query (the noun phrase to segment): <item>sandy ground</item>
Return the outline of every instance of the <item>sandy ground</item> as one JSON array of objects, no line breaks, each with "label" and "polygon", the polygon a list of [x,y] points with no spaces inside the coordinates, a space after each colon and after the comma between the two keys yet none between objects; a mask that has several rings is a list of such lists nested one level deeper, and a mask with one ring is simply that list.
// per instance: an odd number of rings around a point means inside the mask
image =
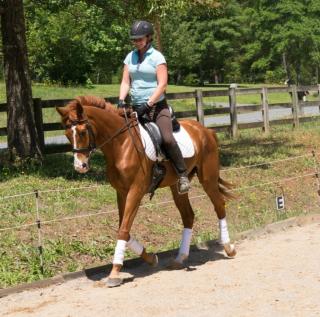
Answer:
[{"label": "sandy ground", "polygon": [[234,259],[227,258],[219,248],[202,249],[191,253],[188,269],[177,271],[169,271],[165,269],[167,259],[160,261],[160,266],[156,269],[149,268],[145,264],[123,273],[127,280],[121,287],[110,289],[106,287],[104,277],[96,275],[95,279],[82,278],[46,288],[11,295],[0,299],[0,316],[75,316],[106,316],[110,317],[135,316],[257,316],[320,316],[320,222],[302,226],[297,226],[276,233],[266,234],[254,240],[243,240],[237,244],[238,254]]}]

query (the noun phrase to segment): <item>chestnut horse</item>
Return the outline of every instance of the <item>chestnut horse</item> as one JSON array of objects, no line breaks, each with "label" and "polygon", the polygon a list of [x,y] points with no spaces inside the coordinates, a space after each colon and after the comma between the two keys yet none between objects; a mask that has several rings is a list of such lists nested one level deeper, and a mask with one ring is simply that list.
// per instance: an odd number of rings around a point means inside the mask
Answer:
[{"label": "chestnut horse", "polygon": [[[56,108],[62,118],[62,122],[66,129],[65,133],[73,147],[74,159],[74,168],[81,173],[89,171],[89,160],[91,152],[99,147],[104,155],[107,162],[107,176],[110,183],[116,190],[119,215],[119,228],[117,236],[117,242],[114,254],[113,268],[106,282],[109,287],[121,285],[120,271],[122,267],[126,248],[130,249],[151,265],[156,265],[158,260],[155,254],[148,253],[142,245],[129,234],[140,203],[143,197],[148,191],[152,175],[153,162],[146,156],[140,136],[137,119],[133,116],[129,119],[112,105],[101,98],[90,96],[77,97],[65,106]],[[220,233],[220,240],[228,256],[234,256],[236,252],[234,246],[230,242],[226,219],[225,202],[229,195],[227,191],[230,184],[221,179],[219,175],[219,162],[217,138],[215,132],[204,127],[199,123],[193,120],[182,120],[180,123],[190,136],[194,145],[195,153],[193,157],[185,159],[190,179],[196,174],[205,191],[212,202],[219,221]],[[181,268],[189,253],[194,218],[194,214],[187,193],[180,195],[177,189],[177,175],[171,163],[167,161],[164,164],[167,172],[159,187],[165,187],[170,186],[174,201],[181,215],[184,228],[182,234],[181,245],[177,256],[171,264],[171,268]]]}]

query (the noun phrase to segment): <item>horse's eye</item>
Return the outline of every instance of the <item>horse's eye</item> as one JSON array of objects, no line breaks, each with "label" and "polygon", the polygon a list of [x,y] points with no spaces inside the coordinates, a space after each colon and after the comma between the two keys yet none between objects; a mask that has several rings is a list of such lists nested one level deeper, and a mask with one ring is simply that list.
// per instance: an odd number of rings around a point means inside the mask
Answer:
[{"label": "horse's eye", "polygon": [[83,130],[79,132],[79,136],[82,137],[84,137],[86,135],[86,131],[84,130]]}]

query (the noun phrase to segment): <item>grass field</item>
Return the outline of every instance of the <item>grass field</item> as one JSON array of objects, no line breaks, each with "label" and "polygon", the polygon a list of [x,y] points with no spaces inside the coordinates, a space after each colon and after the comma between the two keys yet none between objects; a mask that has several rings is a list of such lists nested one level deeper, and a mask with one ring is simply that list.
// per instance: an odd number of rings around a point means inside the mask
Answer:
[{"label": "grass field", "polygon": [[[32,88],[34,97],[40,98],[44,100],[57,99],[71,99],[81,95],[93,95],[103,97],[113,97],[118,95],[119,89],[119,85],[94,85],[90,88],[80,87],[64,87],[51,85],[51,86],[40,84],[34,84]],[[173,107],[175,111],[195,110],[195,99],[187,99],[185,100],[173,100],[169,102]],[[197,87],[203,90],[224,89],[228,89],[214,86],[199,87],[181,86],[169,85],[167,91],[168,92],[183,92],[194,91]],[[242,95],[237,97],[237,102],[240,104],[261,104],[261,96],[257,94],[255,95]],[[60,118],[54,108],[43,109],[43,119],[45,123],[60,122]],[[273,103],[290,102],[290,95],[287,93],[269,93],[269,103]],[[211,97],[209,98],[204,98],[204,102],[211,105],[208,108],[228,103],[228,97]],[[3,82],[0,82],[0,103],[5,101],[5,86]],[[7,119],[6,113],[0,111],[0,127],[5,127]],[[45,133],[45,137],[60,135],[64,133],[61,131],[51,131]],[[239,87],[261,87],[261,85],[242,85]],[[310,100],[315,100],[319,96],[313,96],[312,94],[307,98]],[[6,142],[6,137],[0,137],[0,142]]]},{"label": "grass field", "polygon": [[[61,272],[73,271],[110,261],[113,253],[118,222],[115,201],[115,192],[105,179],[105,164],[100,152],[93,155],[91,171],[85,175],[78,174],[73,170],[71,154],[48,155],[42,166],[29,166],[19,170],[12,167],[0,166],[0,288],[55,275]],[[265,136],[259,129],[242,130],[239,139],[233,140],[224,134],[219,134],[222,171],[221,176],[235,185],[236,199],[226,203],[231,234],[278,220],[310,212],[319,212],[318,184],[314,177],[304,175],[314,173],[317,167],[310,151],[315,150],[318,161],[320,161],[320,126],[316,123],[309,123],[294,131],[290,125],[273,128],[271,135]],[[182,225],[177,211],[171,201],[171,197],[167,189],[157,190],[151,205],[146,197],[139,211],[131,233],[147,246],[148,250],[159,251],[177,247],[180,239]],[[193,243],[215,238],[217,233],[217,220],[212,206],[195,178],[192,183],[191,200],[196,216]],[[42,221],[50,221],[42,226],[42,237],[44,249],[44,273],[40,271],[38,252],[38,233],[35,226],[11,230],[1,231],[2,229],[34,222],[37,218],[35,195],[6,198],[8,196],[32,192],[40,189],[39,213]],[[286,206],[284,211],[277,211],[274,198],[284,192]],[[281,160],[272,164],[240,169],[234,168],[271,161]],[[81,218],[49,222],[54,220],[83,216]],[[92,188],[78,190],[74,189],[85,186],[97,186]],[[302,156],[296,159],[281,161],[295,156]],[[89,217],[88,214],[97,214]]]}]

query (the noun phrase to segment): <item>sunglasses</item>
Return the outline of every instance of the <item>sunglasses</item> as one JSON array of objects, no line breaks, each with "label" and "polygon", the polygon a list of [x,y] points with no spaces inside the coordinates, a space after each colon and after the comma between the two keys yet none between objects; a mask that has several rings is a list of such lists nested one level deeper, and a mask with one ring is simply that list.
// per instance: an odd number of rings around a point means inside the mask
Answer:
[{"label": "sunglasses", "polygon": [[132,42],[140,42],[144,40],[144,38],[140,38],[136,39],[131,39]]}]

